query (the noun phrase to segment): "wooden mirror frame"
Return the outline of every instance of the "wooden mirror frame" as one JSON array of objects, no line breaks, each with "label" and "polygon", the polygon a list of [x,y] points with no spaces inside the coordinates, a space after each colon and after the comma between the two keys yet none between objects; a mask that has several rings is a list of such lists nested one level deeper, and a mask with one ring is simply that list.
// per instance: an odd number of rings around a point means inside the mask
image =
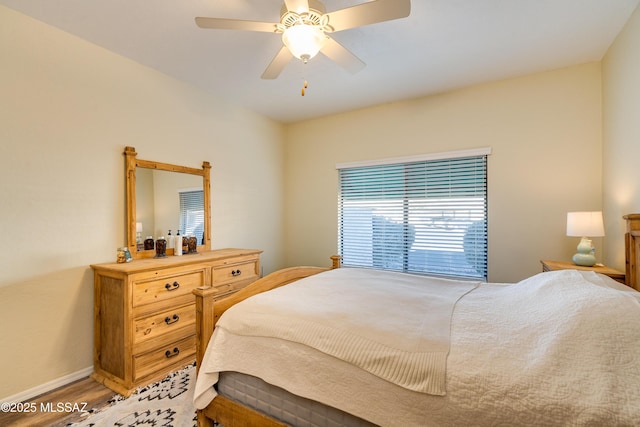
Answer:
[{"label": "wooden mirror frame", "polygon": [[[211,250],[211,240],[210,225],[211,221],[210,198],[210,172],[211,166],[209,162],[204,161],[201,169],[194,168],[152,161],[138,159],[137,154],[134,147],[126,146],[124,153],[125,157],[126,181],[127,227],[127,245],[131,254],[134,259],[147,258],[153,258],[155,255],[155,250],[148,250],[138,251],[136,239],[136,169],[137,167],[190,174],[203,177],[204,223],[204,244],[198,246],[198,250],[203,250],[207,251]],[[172,250],[167,250],[167,255],[172,255]]]}]

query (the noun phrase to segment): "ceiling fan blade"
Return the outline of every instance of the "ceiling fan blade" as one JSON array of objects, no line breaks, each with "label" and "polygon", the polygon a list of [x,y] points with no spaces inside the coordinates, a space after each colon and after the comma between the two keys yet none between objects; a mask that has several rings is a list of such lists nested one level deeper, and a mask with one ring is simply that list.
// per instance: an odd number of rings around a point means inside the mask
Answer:
[{"label": "ceiling fan blade", "polygon": [[288,11],[295,12],[299,14],[309,12],[309,4],[308,0],[284,0],[285,5]]},{"label": "ceiling fan blade", "polygon": [[197,26],[206,29],[221,29],[240,30],[266,32],[275,32],[277,24],[265,22],[244,20],[218,18],[196,17],[195,20]]},{"label": "ceiling fan blade", "polygon": [[293,57],[293,56],[287,47],[283,46],[270,63],[263,73],[261,77],[263,79],[273,79],[277,78],[280,73]]},{"label": "ceiling fan blade", "polygon": [[344,68],[351,73],[354,74],[363,69],[366,65],[365,63],[343,46],[332,38],[327,36],[327,40],[322,48],[320,52]]},{"label": "ceiling fan blade", "polygon": [[334,31],[340,31],[385,21],[393,20],[407,17],[410,13],[411,7],[410,0],[376,0],[331,12],[326,14],[329,18],[328,24],[333,27]]}]

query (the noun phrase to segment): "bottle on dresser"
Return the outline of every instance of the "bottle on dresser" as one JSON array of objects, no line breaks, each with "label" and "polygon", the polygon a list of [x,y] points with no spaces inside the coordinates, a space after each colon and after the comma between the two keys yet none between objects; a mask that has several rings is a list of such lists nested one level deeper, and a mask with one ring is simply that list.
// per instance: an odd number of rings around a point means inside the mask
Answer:
[{"label": "bottle on dresser", "polygon": [[169,230],[168,233],[166,240],[167,240],[167,249],[174,249],[174,237],[171,233],[171,230]]},{"label": "bottle on dresser", "polygon": [[178,230],[174,242],[174,255],[179,256],[183,255],[182,254],[182,237],[180,234],[180,230]]}]

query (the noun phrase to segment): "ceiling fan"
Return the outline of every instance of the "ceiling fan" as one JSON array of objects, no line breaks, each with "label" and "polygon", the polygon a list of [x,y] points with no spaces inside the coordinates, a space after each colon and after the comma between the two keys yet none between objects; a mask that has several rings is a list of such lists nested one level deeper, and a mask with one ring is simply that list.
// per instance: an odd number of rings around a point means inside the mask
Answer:
[{"label": "ceiling fan", "polygon": [[327,13],[324,4],[318,0],[285,0],[281,10],[281,17],[279,23],[219,18],[197,17],[195,21],[198,27],[208,29],[227,29],[266,32],[282,34],[283,46],[275,56],[262,75],[262,79],[275,79],[294,56],[306,63],[320,52],[353,74],[359,71],[366,65],[360,59],[327,34],[370,24],[407,17],[410,12],[410,0],[375,0]]}]

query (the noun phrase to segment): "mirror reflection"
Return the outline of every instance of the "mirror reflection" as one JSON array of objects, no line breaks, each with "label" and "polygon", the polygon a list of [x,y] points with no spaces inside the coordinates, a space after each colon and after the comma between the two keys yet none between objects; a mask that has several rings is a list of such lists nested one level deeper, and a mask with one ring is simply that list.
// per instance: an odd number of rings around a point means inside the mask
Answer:
[{"label": "mirror reflection", "polygon": [[155,240],[162,236],[166,238],[170,230],[172,236],[179,234],[183,236],[195,236],[199,244],[203,244],[205,215],[202,177],[185,173],[136,167],[136,246],[139,251],[144,249],[143,241],[150,236]]}]

